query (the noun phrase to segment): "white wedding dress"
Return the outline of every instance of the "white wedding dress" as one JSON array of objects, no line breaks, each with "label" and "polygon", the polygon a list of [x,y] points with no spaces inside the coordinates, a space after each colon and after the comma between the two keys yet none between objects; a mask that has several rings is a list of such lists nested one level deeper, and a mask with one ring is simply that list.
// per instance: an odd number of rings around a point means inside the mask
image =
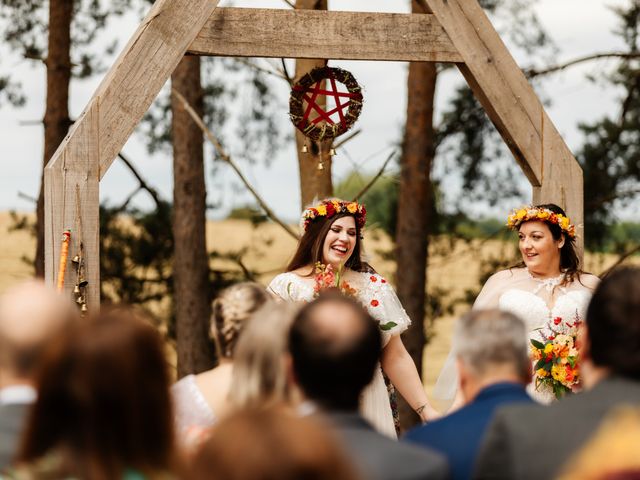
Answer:
[{"label": "white wedding dress", "polygon": [[[346,279],[350,286],[356,290],[358,299],[375,319],[382,325],[392,322],[397,324],[387,331],[381,331],[383,348],[389,341],[392,336],[399,335],[408,328],[411,322],[393,289],[383,277],[377,274],[354,272],[350,271]],[[372,381],[362,394],[360,405],[361,414],[379,431],[391,437],[396,438],[396,432],[390,404],[388,391],[383,377],[381,368],[377,368],[376,372]],[[292,272],[288,272],[276,276],[268,286],[268,291],[282,300],[296,302],[310,302],[314,296],[314,279],[302,277]]]},{"label": "white wedding dress", "polygon": [[[527,268],[514,268],[498,272],[488,279],[474,303],[472,309],[484,309],[495,308],[515,314],[526,323],[530,338],[541,340],[541,328],[557,316],[570,321],[576,317],[584,321],[589,300],[599,280],[595,275],[584,274],[565,285],[561,285],[563,276],[541,280],[531,275]],[[437,382],[434,394],[437,398],[448,399],[454,398],[457,387],[457,376],[454,357],[451,352]],[[535,381],[528,386],[529,394],[539,402],[548,403],[555,398],[551,390],[535,389]]]}]

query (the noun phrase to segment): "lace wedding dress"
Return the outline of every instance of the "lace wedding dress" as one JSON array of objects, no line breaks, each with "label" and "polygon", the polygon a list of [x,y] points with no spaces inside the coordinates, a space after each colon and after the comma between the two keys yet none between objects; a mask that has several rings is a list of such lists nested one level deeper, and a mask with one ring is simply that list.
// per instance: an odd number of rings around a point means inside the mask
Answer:
[{"label": "lace wedding dress", "polygon": [[[356,272],[350,271],[345,277],[350,286],[357,291],[357,298],[374,318],[383,326],[393,321],[396,325],[385,331],[381,331],[383,348],[387,344],[392,336],[399,335],[408,328],[411,322],[393,289],[383,277],[377,274]],[[372,381],[362,394],[360,405],[361,414],[379,431],[391,437],[396,438],[396,432],[387,389],[380,366],[378,367]],[[288,272],[276,276],[268,286],[269,292],[285,301],[300,302],[310,302],[314,296],[314,282],[312,278],[302,277],[292,272]]]},{"label": "lace wedding dress", "polygon": [[[543,280],[535,277],[525,268],[513,268],[498,272],[488,279],[474,303],[472,309],[482,309],[495,308],[515,314],[525,322],[530,333],[530,338],[542,340],[540,329],[553,319],[559,317],[567,320],[577,317],[584,320],[590,298],[598,282],[598,278],[589,274],[582,274],[566,285],[562,285],[563,275]],[[450,353],[437,382],[434,395],[440,398],[449,399],[454,397],[457,386],[457,377],[454,356]],[[527,389],[532,397],[542,403],[549,403],[555,398],[551,390],[536,389],[534,380]]]}]

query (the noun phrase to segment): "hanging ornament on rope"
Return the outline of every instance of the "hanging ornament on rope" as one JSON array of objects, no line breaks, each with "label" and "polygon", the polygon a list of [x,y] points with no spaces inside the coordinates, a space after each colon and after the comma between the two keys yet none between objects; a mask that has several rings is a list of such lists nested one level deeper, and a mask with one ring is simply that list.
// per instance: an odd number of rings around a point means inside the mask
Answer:
[{"label": "hanging ornament on rope", "polygon": [[[361,112],[363,99],[361,87],[351,73],[343,69],[324,66],[314,69],[303,76],[292,87],[289,103],[290,109],[289,113],[292,122],[310,141],[321,142],[334,139],[348,131],[357,120]],[[335,107],[324,106],[319,100],[319,96],[325,96],[327,100],[333,99]],[[301,151],[306,154],[309,150],[306,140]],[[322,159],[317,169],[323,170]],[[335,155],[335,150],[331,147],[330,156]],[[338,84],[342,84],[343,90],[339,88]]]}]

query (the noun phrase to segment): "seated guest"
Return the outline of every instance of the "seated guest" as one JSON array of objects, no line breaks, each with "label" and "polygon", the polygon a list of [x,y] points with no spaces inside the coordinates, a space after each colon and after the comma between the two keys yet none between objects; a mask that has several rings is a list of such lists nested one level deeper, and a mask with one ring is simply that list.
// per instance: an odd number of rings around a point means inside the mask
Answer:
[{"label": "seated guest", "polygon": [[525,389],[531,377],[531,365],[528,353],[528,339],[526,326],[522,320],[509,313],[496,310],[479,310],[468,313],[458,321],[454,335],[454,353],[456,357],[460,387],[466,406],[448,416],[411,430],[404,439],[415,444],[432,448],[448,458],[453,480],[470,479],[482,437],[497,406],[521,402],[532,403]]},{"label": "seated guest", "polygon": [[72,306],[53,290],[38,282],[30,281],[7,290],[0,298],[0,469],[9,465],[14,457],[27,415],[36,398],[35,375],[44,348],[63,328],[68,326],[75,316]]},{"label": "seated guest", "polygon": [[228,410],[228,397],[231,381],[234,354],[239,337],[249,318],[268,300],[269,296],[260,284],[245,282],[233,285],[222,291],[213,303],[210,330],[216,344],[219,362],[217,367],[197,375],[186,375],[171,388],[174,402],[178,438],[182,441],[188,443],[188,438],[211,425]]},{"label": "seated guest", "polygon": [[429,450],[398,442],[377,432],[358,412],[360,395],[372,379],[378,364],[381,347],[381,336],[376,322],[359,303],[352,299],[333,293],[327,293],[302,307],[295,319],[289,335],[289,347],[292,365],[292,375],[307,400],[324,412],[344,443],[347,450],[366,479],[377,480],[441,479],[448,478],[448,469],[445,458]]},{"label": "seated guest", "polygon": [[252,316],[239,341],[236,352],[229,396],[229,401],[233,409],[263,408],[283,404],[293,405],[297,403],[296,389],[287,380],[286,360],[288,335],[297,307],[289,303],[273,303],[269,302]]},{"label": "seated guest", "polygon": [[321,423],[311,418],[299,418],[290,411],[277,408],[259,409],[239,410],[222,420],[216,425],[207,441],[203,443],[193,460],[189,480],[356,480],[360,478],[346,456],[331,431]]},{"label": "seated guest", "polygon": [[596,432],[580,450],[565,465],[557,480],[632,480],[640,478],[640,455],[638,455],[638,447],[640,443],[640,408],[624,406],[616,409],[605,418]]},{"label": "seated guest", "polygon": [[587,441],[610,411],[621,404],[640,405],[640,268],[622,268],[608,275],[596,289],[587,310],[585,335],[581,351],[582,359],[581,368],[584,386],[589,389],[578,394],[569,396],[548,406],[509,406],[497,412],[489,428],[478,458],[476,477],[483,479],[546,479],[554,477],[572,454]]},{"label": "seated guest", "polygon": [[82,320],[77,327],[68,331],[47,349],[37,376],[38,397],[29,418],[18,456],[18,465],[3,478],[16,479],[149,480],[174,478],[173,423],[169,390],[169,375],[162,341],[155,328],[121,308]]}]

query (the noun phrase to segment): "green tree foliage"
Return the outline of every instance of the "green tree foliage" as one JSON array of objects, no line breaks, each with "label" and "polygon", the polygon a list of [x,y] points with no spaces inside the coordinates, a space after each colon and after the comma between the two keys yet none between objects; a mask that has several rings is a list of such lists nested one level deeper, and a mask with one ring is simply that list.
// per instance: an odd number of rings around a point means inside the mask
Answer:
[{"label": "green tree foliage", "polygon": [[[623,208],[629,208],[633,203],[637,203],[640,192],[640,61],[631,59],[622,59],[613,72],[603,78],[611,88],[621,92],[619,99],[620,105],[616,115],[607,115],[593,123],[581,124],[580,128],[584,135],[584,142],[577,155],[584,171],[585,193],[585,225],[587,246],[596,249],[626,250],[627,239],[620,235],[621,226],[615,229],[613,224],[620,219],[618,211]],[[614,9],[619,18],[619,27],[615,33],[620,36],[629,52],[637,52],[639,48],[638,40],[640,25],[640,3],[632,0],[626,7]]]},{"label": "green tree foliage", "polygon": [[[111,55],[118,44],[113,39],[104,51],[96,52],[94,42],[98,35],[104,30],[111,15],[123,15],[136,0],[68,0],[74,2],[74,14],[71,29],[73,74],[75,78],[85,78],[105,71],[105,53]],[[47,52],[48,12],[49,1],[45,0],[0,0],[0,23],[2,27],[0,39],[23,59],[45,61]],[[15,95],[19,90],[19,82],[5,77],[6,85],[10,86]],[[3,85],[0,80],[0,93]]]}]

